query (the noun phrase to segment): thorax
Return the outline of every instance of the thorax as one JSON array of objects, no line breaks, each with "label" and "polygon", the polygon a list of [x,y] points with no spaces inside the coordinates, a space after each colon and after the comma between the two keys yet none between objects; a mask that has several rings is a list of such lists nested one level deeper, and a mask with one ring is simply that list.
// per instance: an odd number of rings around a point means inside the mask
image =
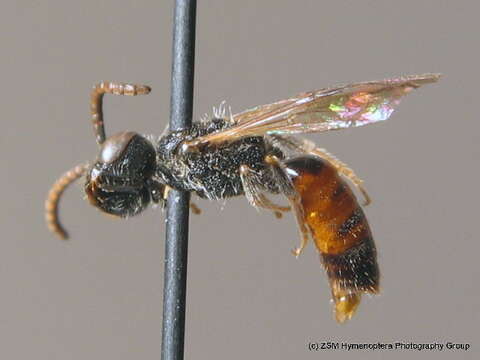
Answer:
[{"label": "thorax", "polygon": [[266,143],[263,137],[249,137],[233,142],[218,146],[206,147],[197,152],[181,154],[177,151],[180,144],[184,141],[229,127],[229,123],[223,119],[214,119],[207,123],[196,122],[190,129],[171,133],[161,138],[157,146],[157,176],[165,183],[173,188],[188,191],[194,191],[201,197],[212,199],[218,199],[240,195],[244,194],[239,172],[240,165],[247,165],[259,175],[259,181],[264,182],[267,189],[275,190],[270,171],[265,167],[264,159],[267,153],[272,150],[270,144]]}]

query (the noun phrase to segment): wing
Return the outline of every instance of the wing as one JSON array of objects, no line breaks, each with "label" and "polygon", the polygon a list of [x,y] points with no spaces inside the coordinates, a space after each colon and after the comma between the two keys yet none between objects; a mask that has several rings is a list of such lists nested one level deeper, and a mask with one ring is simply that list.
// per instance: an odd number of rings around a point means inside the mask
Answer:
[{"label": "wing", "polygon": [[440,74],[425,74],[377,81],[358,83],[338,87],[306,92],[285,100],[253,108],[233,116],[235,125],[230,128],[194,139],[184,144],[184,149],[192,149],[212,144],[216,144],[234,141],[247,136],[261,136],[267,134],[295,134],[327,131],[370,124],[388,119],[399,102],[401,97],[422,85],[435,82],[440,78]]}]

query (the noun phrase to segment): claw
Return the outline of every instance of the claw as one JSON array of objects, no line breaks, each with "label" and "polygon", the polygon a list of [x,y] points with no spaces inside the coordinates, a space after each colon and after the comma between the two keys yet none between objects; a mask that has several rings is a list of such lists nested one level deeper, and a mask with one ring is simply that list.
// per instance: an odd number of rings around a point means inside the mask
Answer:
[{"label": "claw", "polygon": [[368,206],[372,202],[370,197],[364,187],[360,185],[358,185],[358,188],[364,197],[363,206]]}]

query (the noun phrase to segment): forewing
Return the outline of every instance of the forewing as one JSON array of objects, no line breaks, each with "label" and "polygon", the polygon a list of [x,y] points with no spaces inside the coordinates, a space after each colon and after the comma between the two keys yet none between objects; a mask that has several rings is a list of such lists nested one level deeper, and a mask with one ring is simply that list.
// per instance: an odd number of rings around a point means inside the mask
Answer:
[{"label": "forewing", "polygon": [[292,98],[278,101],[270,104],[260,105],[237,114],[233,115],[233,119],[236,124],[244,123],[258,119],[263,117],[268,114],[276,112],[285,108],[295,103],[302,94],[300,94]]},{"label": "forewing", "polygon": [[187,143],[187,147],[195,147],[234,141],[247,136],[259,136],[267,134],[295,134],[325,131],[365,125],[388,119],[399,102],[402,96],[425,84],[436,82],[439,78],[439,74],[427,74],[376,81],[352,84],[334,88],[324,89],[303,93],[289,99],[270,104],[260,106],[232,116],[236,124],[231,128],[197,138]]}]

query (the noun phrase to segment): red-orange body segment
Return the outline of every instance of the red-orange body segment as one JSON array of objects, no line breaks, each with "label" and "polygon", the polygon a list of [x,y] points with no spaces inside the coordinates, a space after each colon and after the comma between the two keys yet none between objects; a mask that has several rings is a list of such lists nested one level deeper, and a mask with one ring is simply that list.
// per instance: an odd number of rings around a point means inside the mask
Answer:
[{"label": "red-orange body segment", "polygon": [[310,231],[315,244],[321,255],[321,259],[328,275],[333,297],[336,305],[336,316],[338,321],[342,322],[350,318],[354,313],[360,301],[361,293],[377,293],[379,284],[379,273],[376,258],[376,251],[369,225],[364,214],[353,193],[346,183],[340,176],[334,166],[327,161],[315,156],[303,156],[286,161],[286,169],[296,191],[301,199],[304,221]]}]

